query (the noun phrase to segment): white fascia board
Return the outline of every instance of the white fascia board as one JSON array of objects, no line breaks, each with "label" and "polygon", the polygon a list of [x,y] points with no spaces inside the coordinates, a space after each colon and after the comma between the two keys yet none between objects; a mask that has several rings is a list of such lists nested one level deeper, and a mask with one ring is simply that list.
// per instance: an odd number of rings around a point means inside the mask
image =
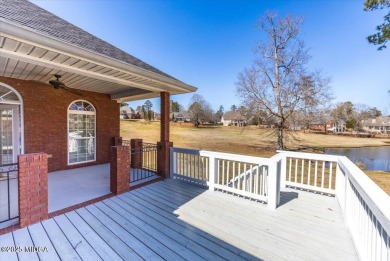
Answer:
[{"label": "white fascia board", "polygon": [[[138,94],[134,92],[130,91],[128,92],[123,92],[116,94],[112,94],[111,97],[112,100],[116,100],[119,103],[134,101],[145,99],[148,99],[160,97],[160,92],[156,92],[142,93]],[[170,93],[170,95],[181,94],[179,93]]]},{"label": "white fascia board", "polygon": [[112,67],[116,69],[122,70],[140,77],[143,77],[168,86],[171,87],[181,93],[195,92],[198,89],[195,87],[159,74],[147,70],[109,57],[71,44],[33,30],[27,27],[11,23],[0,18],[0,27],[2,30],[0,34],[6,34],[32,42],[33,46],[37,44],[43,47],[49,47],[61,52],[70,54],[70,56],[77,56],[84,60],[90,60],[91,62],[100,63],[104,66]]}]

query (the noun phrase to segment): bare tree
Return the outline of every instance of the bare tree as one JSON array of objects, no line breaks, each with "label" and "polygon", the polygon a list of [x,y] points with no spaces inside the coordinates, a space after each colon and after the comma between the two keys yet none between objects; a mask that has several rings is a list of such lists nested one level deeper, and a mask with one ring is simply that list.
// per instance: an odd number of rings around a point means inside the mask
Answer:
[{"label": "bare tree", "polygon": [[302,23],[302,19],[291,15],[284,18],[278,18],[276,14],[267,12],[264,18],[260,19],[258,23],[258,29],[265,33],[266,39],[261,43],[259,43],[256,49],[256,59],[252,67],[240,73],[236,85],[237,94],[241,97],[244,103],[249,104],[252,102],[258,103],[262,109],[277,119],[277,149],[284,149],[284,125],[287,118],[291,116],[294,111],[301,111],[308,107],[319,103],[321,98],[327,93],[329,93],[329,79],[322,77],[320,72],[308,72],[305,66],[308,62],[309,56],[303,42],[299,37],[300,31],[299,27]]},{"label": "bare tree", "polygon": [[194,94],[191,99],[191,101],[188,109],[189,115],[190,113],[191,120],[197,128],[202,123],[212,121],[214,117],[214,112],[211,107],[211,106],[202,96],[198,94]]}]

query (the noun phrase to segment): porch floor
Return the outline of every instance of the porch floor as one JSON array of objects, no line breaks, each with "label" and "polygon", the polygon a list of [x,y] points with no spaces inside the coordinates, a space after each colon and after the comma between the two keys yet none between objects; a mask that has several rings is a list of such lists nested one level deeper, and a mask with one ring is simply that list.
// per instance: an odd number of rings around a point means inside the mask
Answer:
[{"label": "porch floor", "polygon": [[[92,166],[53,172],[49,173],[48,178],[48,192],[49,196],[48,209],[49,213],[50,213],[97,198],[110,194],[110,164],[101,164]],[[138,185],[158,177],[154,176],[131,183],[132,186]],[[134,180],[137,172],[132,169],[130,175],[130,180]]]},{"label": "porch floor", "polygon": [[345,226],[335,198],[299,191],[290,190],[282,192],[282,204],[277,210],[270,210],[263,204],[221,192],[213,192],[172,179],[152,184],[105,200],[4,235],[0,237],[0,246],[34,246],[47,247],[49,252],[29,253],[25,252],[0,254],[6,260],[36,260],[45,258],[49,260],[142,260],[259,260],[357,260],[356,252]]}]

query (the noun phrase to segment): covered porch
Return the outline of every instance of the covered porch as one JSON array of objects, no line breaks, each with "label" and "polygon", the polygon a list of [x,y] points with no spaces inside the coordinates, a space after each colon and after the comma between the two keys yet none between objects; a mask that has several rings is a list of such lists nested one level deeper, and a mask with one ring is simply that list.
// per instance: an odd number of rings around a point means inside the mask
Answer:
[{"label": "covered porch", "polygon": [[[107,196],[112,195],[110,188],[110,164],[103,164],[87,167],[60,171],[49,173],[48,178],[48,210],[49,214],[61,210],[80,204]],[[140,176],[139,169],[131,169],[129,174],[130,176],[130,181],[129,186],[132,188],[159,178],[159,176],[154,172],[147,173],[141,180]]]}]

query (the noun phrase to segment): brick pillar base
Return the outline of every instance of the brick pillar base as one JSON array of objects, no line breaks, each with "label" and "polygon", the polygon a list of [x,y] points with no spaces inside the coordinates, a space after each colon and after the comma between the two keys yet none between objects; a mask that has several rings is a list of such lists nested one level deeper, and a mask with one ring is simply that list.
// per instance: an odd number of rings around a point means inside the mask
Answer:
[{"label": "brick pillar base", "polygon": [[134,169],[141,169],[143,165],[143,153],[142,149],[143,145],[143,140],[141,139],[131,139],[130,143],[132,152],[131,153],[131,168]]},{"label": "brick pillar base", "polygon": [[129,191],[130,173],[130,152],[128,146],[112,146],[111,149],[110,172],[110,191],[115,194],[120,194]]},{"label": "brick pillar base", "polygon": [[116,146],[122,145],[122,137],[114,137],[113,140],[113,144],[111,145]]},{"label": "brick pillar base", "polygon": [[165,178],[169,178],[170,174],[170,149],[173,145],[173,143],[171,142],[158,142],[157,145],[157,174],[162,177]]},{"label": "brick pillar base", "polygon": [[24,227],[39,222],[48,218],[48,158],[46,153],[33,153],[31,154],[18,155],[18,164],[19,208],[19,217],[20,227]]}]

